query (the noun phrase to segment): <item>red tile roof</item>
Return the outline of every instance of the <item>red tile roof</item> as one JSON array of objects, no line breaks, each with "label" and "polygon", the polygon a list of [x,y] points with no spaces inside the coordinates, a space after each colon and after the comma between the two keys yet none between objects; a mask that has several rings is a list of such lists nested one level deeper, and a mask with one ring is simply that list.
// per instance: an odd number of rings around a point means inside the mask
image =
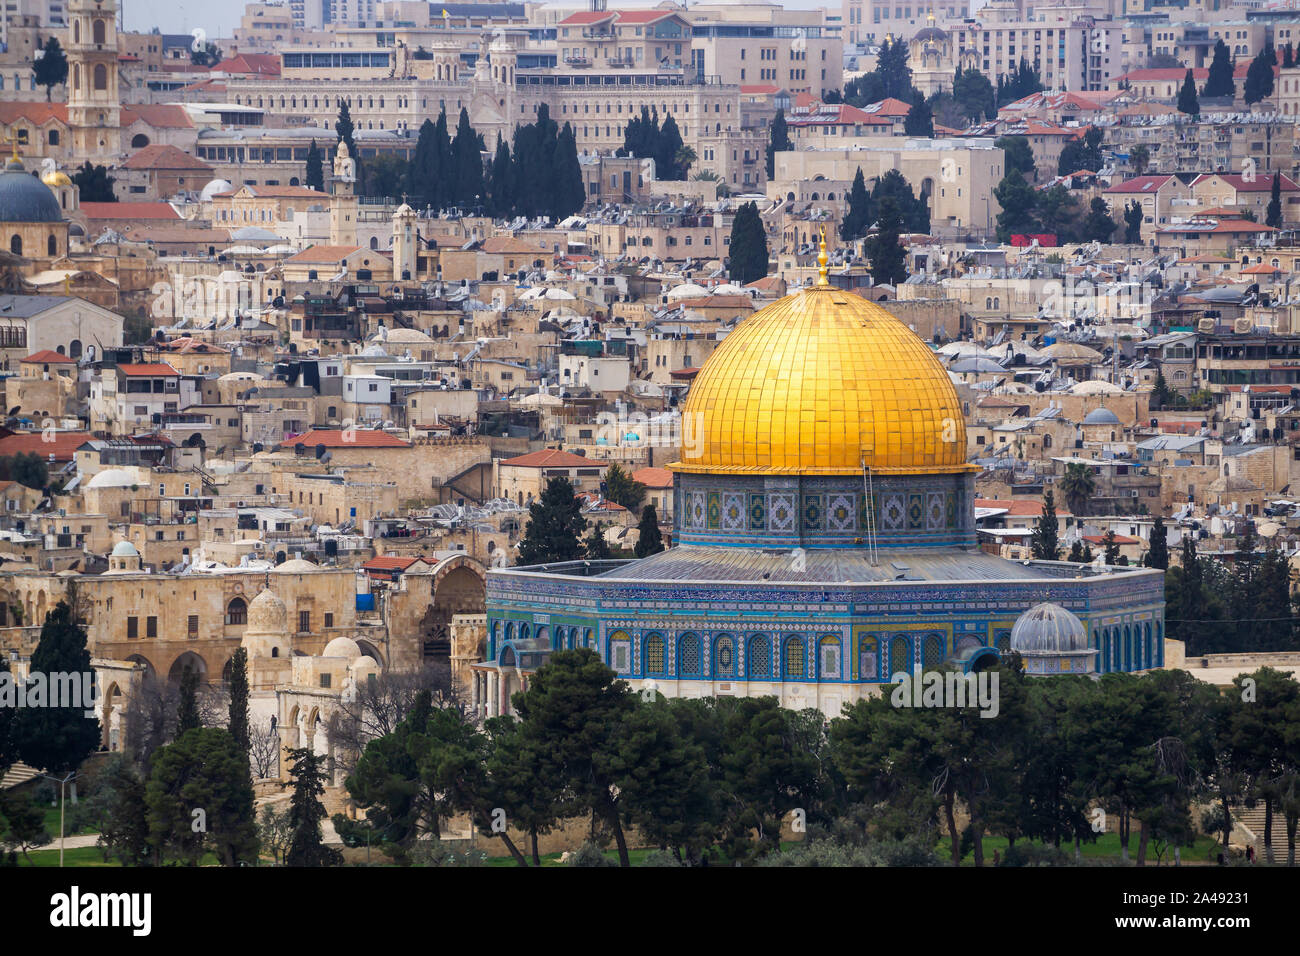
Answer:
[{"label": "red tile roof", "polygon": [[[1023,517],[1027,516],[1038,517],[1043,513],[1043,501],[1036,499],[1008,499],[1010,500],[976,498],[974,503],[977,508],[1005,509],[1012,516]],[[1061,517],[1072,517],[1072,513],[1057,504],[1056,514]]]},{"label": "red tile roof", "polygon": [[90,219],[127,220],[136,219],[163,220],[177,220],[181,218],[169,204],[164,202],[82,202],[79,209]]},{"label": "red tile roof", "polygon": [[321,245],[311,247],[287,258],[285,263],[338,263],[362,248],[358,246],[331,246]]},{"label": "red tile roof", "polygon": [[370,559],[361,565],[363,569],[369,571],[405,571],[420,559],[412,557],[379,556]]},{"label": "red tile roof", "polygon": [[603,22],[614,17],[617,11],[579,11],[560,21],[558,26],[590,25]]},{"label": "red tile roof", "polygon": [[9,125],[19,118],[37,125],[43,125],[52,119],[67,124],[67,104],[38,101],[18,103],[12,102],[0,102],[0,124]]},{"label": "red tile roof", "polygon": [[369,429],[312,429],[300,435],[281,441],[279,448],[292,448],[298,444],[302,444],[311,447],[322,445],[328,448],[362,447],[367,448],[411,448],[409,443],[384,431]]},{"label": "red tile roof", "polygon": [[166,363],[129,363],[116,366],[122,373],[128,376],[178,376],[181,374],[176,369]]},{"label": "red tile roof", "polygon": [[[1208,180],[1214,177],[1218,177],[1238,192],[1271,192],[1273,175],[1263,174],[1246,179],[1243,174],[1231,174],[1215,173],[1198,176],[1193,182],[1193,186]],[[1300,190],[1300,186],[1283,174],[1281,174],[1280,192],[1288,192]]]},{"label": "red tile roof", "polygon": [[152,144],[139,150],[122,164],[122,168],[150,170],[155,169],[176,169],[200,171],[211,173],[213,168],[176,147],[168,144]]},{"label": "red tile roof", "polygon": [[281,75],[281,60],[278,55],[266,54],[242,53],[221,61],[216,67],[216,71],[226,74],[244,74]]},{"label": "red tile roof", "polygon": [[500,464],[517,467],[533,467],[537,468],[556,467],[603,467],[602,463],[557,449],[547,449],[500,461]]},{"label": "red tile roof", "polygon": [[53,350],[45,349],[21,359],[21,363],[42,364],[76,364],[76,360]]},{"label": "red tile roof", "polygon": [[1118,185],[1113,185],[1105,191],[1112,193],[1153,193],[1173,179],[1172,175],[1149,175],[1132,178]]},{"label": "red tile roof", "polygon": [[650,467],[645,467],[631,473],[631,478],[635,481],[640,482],[648,488],[667,488],[673,486],[673,473],[664,468]]},{"label": "red tile roof", "polygon": [[75,450],[93,437],[87,432],[62,432],[56,431],[48,442],[43,432],[18,432],[0,439],[0,456],[8,456],[24,453],[35,453],[47,460],[52,456],[55,461],[67,462],[72,460]]},{"label": "red tile roof", "polygon": [[185,109],[181,106],[161,104],[132,104],[121,108],[120,126],[124,129],[138,121],[156,128],[192,129],[194,125]]}]

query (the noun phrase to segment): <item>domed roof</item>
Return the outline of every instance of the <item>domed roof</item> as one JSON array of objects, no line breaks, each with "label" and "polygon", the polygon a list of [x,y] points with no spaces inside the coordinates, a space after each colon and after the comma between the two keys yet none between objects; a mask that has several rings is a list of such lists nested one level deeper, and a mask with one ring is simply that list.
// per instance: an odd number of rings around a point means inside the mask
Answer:
[{"label": "domed roof", "polygon": [[719,345],[694,379],[683,409],[683,460],[669,466],[680,473],[861,475],[864,463],[875,472],[892,474],[957,473],[973,470],[967,463],[964,418],[958,395],[941,362],[918,336],[881,306],[851,293],[821,283],[782,299],[743,320]]},{"label": "domed roof", "polygon": [[1209,493],[1218,494],[1237,492],[1259,492],[1260,487],[1247,478],[1237,475],[1220,476],[1207,489]]},{"label": "domed roof", "polygon": [[1013,626],[1010,637],[1011,650],[1027,656],[1083,652],[1090,650],[1085,626],[1077,616],[1061,606],[1051,603],[1040,603],[1023,612]]},{"label": "domed roof", "polygon": [[1120,425],[1120,420],[1114,412],[1104,406],[1101,406],[1088,413],[1083,420],[1082,424],[1087,425]]},{"label": "domed roof", "polygon": [[41,177],[41,182],[52,188],[68,186],[72,185],[72,180],[63,172],[56,169],[52,169]]},{"label": "domed roof", "polygon": [[284,561],[273,569],[275,573],[301,573],[312,572],[320,570],[319,566],[309,561],[299,558],[295,558]]},{"label": "domed roof", "polygon": [[269,589],[265,589],[252,600],[247,609],[247,626],[250,631],[277,633],[287,632],[287,609],[282,600]]},{"label": "domed roof", "polygon": [[112,550],[111,557],[138,557],[140,552],[128,541],[123,540],[117,543]]},{"label": "domed roof", "polygon": [[386,340],[389,344],[433,344],[434,340],[425,333],[417,329],[396,328],[389,331]]},{"label": "domed roof", "polygon": [[131,473],[122,469],[106,469],[94,475],[86,485],[88,489],[124,487],[130,487],[138,483],[137,478]]},{"label": "domed roof", "polygon": [[944,31],[935,27],[929,27],[921,30],[916,33],[913,38],[914,41],[924,42],[929,41],[944,42],[948,40],[948,34]]},{"label": "domed roof", "polygon": [[339,636],[330,641],[323,650],[321,656],[328,657],[345,658],[352,661],[361,656],[361,651],[358,644],[352,639],[345,636]]},{"label": "domed roof", "polygon": [[201,192],[200,197],[202,201],[210,201],[215,195],[229,191],[233,188],[232,183],[226,180],[218,178],[211,181],[206,184]]},{"label": "domed roof", "polygon": [[57,223],[63,221],[62,211],[59,202],[51,190],[34,176],[25,171],[20,161],[12,158],[5,166],[4,172],[0,174],[0,221],[12,223]]}]

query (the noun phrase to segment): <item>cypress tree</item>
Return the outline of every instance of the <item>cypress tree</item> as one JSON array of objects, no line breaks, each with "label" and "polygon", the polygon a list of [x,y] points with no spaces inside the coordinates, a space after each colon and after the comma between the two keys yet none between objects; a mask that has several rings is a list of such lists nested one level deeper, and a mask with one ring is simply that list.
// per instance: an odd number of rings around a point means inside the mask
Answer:
[{"label": "cypress tree", "polygon": [[769,143],[766,149],[766,172],[769,180],[775,178],[775,153],[779,151],[790,151],[793,147],[788,132],[788,125],[785,118],[783,109],[778,109],[770,128]]},{"label": "cypress tree", "polygon": [[1113,529],[1108,529],[1106,533],[1103,537],[1103,542],[1105,560],[1105,564],[1113,566],[1118,564],[1120,556],[1120,546],[1116,540]]},{"label": "cypress tree", "polygon": [[436,177],[430,185],[433,207],[440,210],[446,208],[455,202],[455,169],[446,113],[444,108],[440,113],[435,125],[433,143]]},{"label": "cypress tree", "polygon": [[685,179],[686,172],[678,162],[678,155],[683,146],[683,141],[674,117],[667,115],[660,129],[655,157],[657,175],[660,179],[680,181]]},{"label": "cypress tree", "polygon": [[591,527],[590,533],[584,542],[584,549],[585,557],[589,560],[599,560],[611,558],[612,552],[604,536],[605,525],[600,522]]},{"label": "cypress tree", "polygon": [[1167,534],[1162,516],[1157,515],[1154,520],[1153,526],[1150,538],[1150,546],[1146,558],[1145,564],[1149,567],[1167,570],[1169,565],[1169,556],[1167,540]]},{"label": "cypress tree", "polygon": [[1041,513],[1035,524],[1031,541],[1031,551],[1034,559],[1054,561],[1059,559],[1059,522],[1056,512],[1056,505],[1053,491],[1049,489],[1044,495]]},{"label": "cypress tree", "polygon": [[228,730],[242,751],[246,753],[250,750],[249,725],[249,686],[247,676],[247,651],[242,646],[235,651],[232,658],[229,691],[230,696]]},{"label": "cypress tree", "polygon": [[549,479],[540,499],[532,503],[524,537],[520,544],[517,564],[521,566],[576,560],[581,556],[580,535],[586,525],[572,485],[566,477],[558,476]]},{"label": "cypress tree", "polygon": [[649,503],[643,510],[638,525],[639,538],[635,548],[635,554],[637,558],[642,558],[664,551],[661,534],[659,529],[655,506]]},{"label": "cypress tree", "polygon": [[905,134],[909,136],[926,137],[934,137],[934,130],[933,111],[927,101],[919,97],[916,102],[912,104],[905,119],[904,128]]},{"label": "cypress tree", "polygon": [[871,198],[866,188],[862,168],[858,167],[849,195],[847,212],[841,224],[840,234],[842,241],[851,242],[865,235],[871,225],[873,212]]},{"label": "cypress tree", "polygon": [[1247,105],[1261,101],[1272,94],[1274,86],[1273,68],[1276,64],[1276,54],[1269,43],[1252,61],[1247,72],[1244,89],[1244,99]]},{"label": "cypress tree", "polygon": [[198,670],[185,666],[180,683],[177,717],[178,726],[177,731],[178,737],[187,731],[202,727],[198,709],[197,700],[199,677]]},{"label": "cypress tree", "polygon": [[336,128],[337,142],[346,142],[350,154],[353,159],[358,159],[358,153],[354,139],[354,125],[350,115],[350,110],[346,100],[341,100],[336,122]]},{"label": "cypress tree", "polygon": [[509,147],[499,135],[495,153],[488,180],[489,204],[492,215],[503,218],[511,216],[513,212],[515,201],[513,186],[513,178],[514,172]]},{"label": "cypress tree", "polygon": [[456,136],[451,148],[456,191],[455,202],[459,205],[470,207],[479,205],[483,192],[483,167],[477,134],[471,127],[467,110],[462,108],[458,122]]},{"label": "cypress tree", "polygon": [[291,836],[285,859],[286,865],[296,867],[315,867],[337,865],[343,862],[339,851],[323,843],[321,825],[326,816],[326,811],[320,799],[324,792],[324,776],[320,767],[320,758],[307,747],[289,750],[288,755],[293,762],[289,772],[295,784],[290,804],[289,821]]},{"label": "cypress tree", "polygon": [[[98,720],[84,716],[90,702],[81,702],[82,706],[51,707],[49,682],[55,674],[92,674],[90,654],[86,646],[86,633],[74,620],[69,605],[61,600],[46,616],[37,645],[31,655],[29,675],[44,675],[46,682],[47,706],[29,706],[19,709],[14,719],[13,732],[17,758],[27,764],[60,775],[74,770],[99,745],[100,729]],[[29,701],[32,688],[29,676]]]},{"label": "cypress tree", "polygon": [[745,285],[768,275],[769,253],[764,226],[755,203],[750,202],[741,206],[734,219],[729,247],[729,275],[733,282]]},{"label": "cypress tree", "polygon": [[1177,109],[1183,113],[1195,117],[1199,116],[1200,110],[1192,70],[1188,69],[1186,73],[1184,83],[1180,91],[1177,103]]},{"label": "cypress tree", "polygon": [[905,281],[908,275],[904,252],[899,239],[904,224],[896,201],[892,196],[888,196],[878,205],[877,232],[868,238],[865,245],[866,254],[870,260],[873,278],[876,284],[897,284]]},{"label": "cypress tree", "polygon": [[1227,47],[1221,37],[1216,43],[1203,94],[1206,98],[1219,97],[1234,97],[1236,92],[1233,74],[1233,64]]},{"label": "cypress tree", "polygon": [[408,193],[419,202],[438,208],[436,197],[439,182],[442,178],[436,139],[437,129],[432,120],[425,119],[419,131],[416,149],[409,168],[407,187]]},{"label": "cypress tree", "polygon": [[322,154],[314,138],[311,142],[306,161],[305,183],[307,187],[319,191],[324,191],[324,180]]},{"label": "cypress tree", "polygon": [[1265,224],[1275,228],[1282,228],[1282,211],[1280,185],[1280,173],[1275,173],[1272,181],[1270,202],[1267,208]]},{"label": "cypress tree", "polygon": [[580,211],[585,203],[586,196],[576,144],[576,135],[570,123],[566,122],[558,134],[554,155],[554,173],[556,180],[556,204],[553,217],[560,220]]}]

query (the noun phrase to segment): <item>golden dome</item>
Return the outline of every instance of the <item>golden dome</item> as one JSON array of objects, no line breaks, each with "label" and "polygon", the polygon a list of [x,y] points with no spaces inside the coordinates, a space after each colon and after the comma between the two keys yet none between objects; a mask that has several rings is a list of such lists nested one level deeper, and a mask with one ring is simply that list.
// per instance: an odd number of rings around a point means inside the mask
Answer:
[{"label": "golden dome", "polygon": [[72,185],[72,181],[63,171],[54,170],[42,176],[42,182],[49,187],[59,187]]},{"label": "golden dome", "polygon": [[859,296],[828,285],[817,285],[782,299],[747,318],[727,335],[697,375],[683,407],[683,457],[669,468],[690,473],[789,475],[861,475],[864,463],[878,474],[964,473],[975,469],[966,463],[966,439],[961,404],[945,369],[924,342],[885,309]]}]

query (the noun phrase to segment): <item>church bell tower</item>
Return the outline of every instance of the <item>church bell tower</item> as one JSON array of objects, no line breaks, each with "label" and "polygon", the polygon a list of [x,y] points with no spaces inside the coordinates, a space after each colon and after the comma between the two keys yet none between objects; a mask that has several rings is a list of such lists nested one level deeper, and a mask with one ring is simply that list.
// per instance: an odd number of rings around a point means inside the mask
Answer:
[{"label": "church bell tower", "polygon": [[69,67],[68,90],[68,121],[72,137],[72,154],[79,159],[113,159],[121,153],[118,47],[115,22],[116,8],[114,0],[68,0],[69,27],[67,57]]},{"label": "church bell tower", "polygon": [[330,243],[335,246],[357,246],[357,237],[358,200],[355,194],[356,178],[356,164],[345,142],[339,141],[333,166]]}]

